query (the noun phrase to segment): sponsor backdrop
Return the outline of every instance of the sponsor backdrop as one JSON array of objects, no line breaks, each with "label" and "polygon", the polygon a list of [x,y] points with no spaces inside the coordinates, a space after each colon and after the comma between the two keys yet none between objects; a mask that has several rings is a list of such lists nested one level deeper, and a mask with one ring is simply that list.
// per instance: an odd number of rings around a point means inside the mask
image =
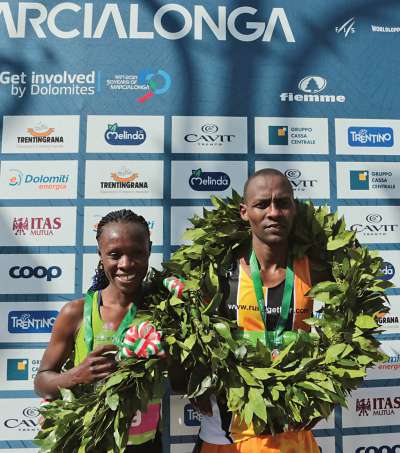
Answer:
[{"label": "sponsor backdrop", "polygon": [[[245,179],[258,168],[276,167],[287,175],[298,198],[326,205],[344,215],[350,228],[357,231],[360,241],[383,255],[382,279],[393,281],[395,287],[388,291],[391,311],[379,319],[385,331],[380,337],[389,359],[370,371],[364,386],[352,394],[347,410],[337,410],[315,430],[322,453],[400,453],[400,158],[399,79],[400,11],[397,0],[338,0],[334,2],[276,0],[231,2],[223,0],[132,2],[40,0],[36,2],[0,1],[0,107],[1,111],[0,232],[0,451],[29,453],[37,451],[31,441],[38,429],[38,400],[31,385],[57,315],[65,302],[83,295],[97,264],[95,230],[99,219],[110,210],[128,206],[147,218],[153,240],[152,266],[159,267],[182,242],[181,237],[189,218],[210,204],[209,195],[228,196],[233,188],[241,192]],[[165,452],[190,452],[199,427],[200,415],[182,398],[174,394],[163,401]]]}]

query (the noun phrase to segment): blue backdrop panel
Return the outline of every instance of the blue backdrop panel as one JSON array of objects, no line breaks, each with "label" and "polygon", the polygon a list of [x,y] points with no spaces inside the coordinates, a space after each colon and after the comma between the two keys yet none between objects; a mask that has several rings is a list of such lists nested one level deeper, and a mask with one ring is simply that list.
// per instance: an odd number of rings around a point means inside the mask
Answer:
[{"label": "blue backdrop panel", "polygon": [[[383,255],[383,276],[396,285],[388,293],[391,304],[390,313],[381,318],[383,348],[390,360],[371,371],[363,387],[352,394],[347,410],[337,409],[328,420],[318,425],[315,430],[322,453],[396,452],[400,447],[400,350],[400,232],[400,161],[399,78],[400,10],[397,0],[270,1],[126,2],[117,3],[49,0],[45,2],[0,2],[0,107],[1,111],[0,222],[0,451],[36,452],[31,441],[37,431],[37,402],[32,383],[57,314],[65,302],[81,296],[88,286],[96,263],[95,229],[100,217],[113,208],[130,207],[147,218],[153,239],[152,265],[158,267],[182,242],[180,237],[188,223],[185,219],[210,205],[209,195],[227,196],[233,188],[241,192],[245,179],[259,168],[274,166],[288,175],[297,197],[339,210],[362,242]],[[174,395],[163,400],[165,452],[189,452],[199,426],[199,416],[186,400]]]}]

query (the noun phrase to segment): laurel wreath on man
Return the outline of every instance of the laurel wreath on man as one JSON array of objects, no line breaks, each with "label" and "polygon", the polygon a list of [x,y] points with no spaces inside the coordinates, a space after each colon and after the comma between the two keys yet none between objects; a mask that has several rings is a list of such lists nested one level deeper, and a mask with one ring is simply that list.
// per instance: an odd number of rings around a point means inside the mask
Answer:
[{"label": "laurel wreath on man", "polygon": [[153,323],[163,334],[164,348],[168,351],[169,359],[129,359],[100,387],[94,392],[77,397],[70,391],[63,391],[64,399],[55,401],[42,411],[46,422],[36,441],[43,452],[124,452],[129,424],[137,409],[144,408],[154,395],[154,390],[166,368],[177,370],[188,377],[186,393],[190,397],[214,395],[226,403],[228,410],[236,414],[249,426],[252,422],[255,433],[276,433],[310,427],[318,420],[329,416],[335,405],[346,406],[346,398],[350,392],[360,386],[368,368],[385,359],[375,335],[380,332],[376,317],[387,311],[385,291],[391,284],[381,279],[382,259],[357,242],[354,231],[346,230],[345,221],[324,207],[314,208],[311,203],[297,202],[297,213],[290,241],[294,259],[307,255],[316,270],[328,270],[333,278],[313,286],[308,295],[321,302],[322,307],[316,316],[306,321],[313,327],[313,334],[300,335],[273,360],[269,349],[259,341],[254,347],[245,339],[234,338],[235,323],[219,316],[217,310],[223,298],[221,284],[241,248],[249,245],[251,240],[250,226],[239,217],[240,197],[236,192],[225,201],[212,196],[213,209],[191,219],[193,226],[184,236],[193,242],[179,248],[164,266],[169,275],[173,274],[185,278],[185,289],[179,298],[167,292],[161,283],[166,274],[155,274],[151,308]]}]

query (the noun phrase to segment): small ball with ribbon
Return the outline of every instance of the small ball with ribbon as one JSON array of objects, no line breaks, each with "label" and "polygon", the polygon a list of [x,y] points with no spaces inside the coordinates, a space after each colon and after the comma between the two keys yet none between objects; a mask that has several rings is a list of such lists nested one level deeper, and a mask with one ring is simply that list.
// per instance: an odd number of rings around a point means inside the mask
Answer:
[{"label": "small ball with ribbon", "polygon": [[166,356],[161,343],[161,334],[149,321],[144,321],[138,325],[132,326],[127,330],[119,355],[120,359],[133,357],[135,355],[141,358],[148,358],[155,355],[161,357]]},{"label": "small ball with ribbon", "polygon": [[180,279],[174,276],[170,276],[172,277],[168,277],[163,280],[163,284],[169,291],[171,293],[177,297],[180,298],[182,295],[185,286],[184,282]]}]

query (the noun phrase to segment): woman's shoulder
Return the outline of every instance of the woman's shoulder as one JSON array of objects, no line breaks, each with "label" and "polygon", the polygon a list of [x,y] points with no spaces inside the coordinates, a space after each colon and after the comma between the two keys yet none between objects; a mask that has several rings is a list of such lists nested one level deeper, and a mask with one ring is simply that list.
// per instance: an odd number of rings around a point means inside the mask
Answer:
[{"label": "woman's shoulder", "polygon": [[82,321],[84,310],[84,298],[80,298],[71,301],[65,304],[61,310],[59,316],[58,315],[59,320],[68,325],[74,330],[78,324]]}]

